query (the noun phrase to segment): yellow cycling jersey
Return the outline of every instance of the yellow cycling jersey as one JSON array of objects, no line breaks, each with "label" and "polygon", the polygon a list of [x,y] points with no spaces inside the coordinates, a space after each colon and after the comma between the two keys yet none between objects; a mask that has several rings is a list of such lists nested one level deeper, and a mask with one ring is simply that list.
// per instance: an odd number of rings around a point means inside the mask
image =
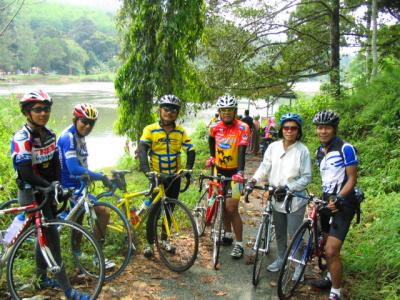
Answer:
[{"label": "yellow cycling jersey", "polygon": [[177,172],[181,167],[180,153],[182,148],[186,148],[186,152],[194,150],[192,142],[185,129],[180,125],[178,125],[168,134],[157,122],[147,126],[144,129],[140,141],[150,145],[150,163],[152,170],[159,173],[172,174]]}]

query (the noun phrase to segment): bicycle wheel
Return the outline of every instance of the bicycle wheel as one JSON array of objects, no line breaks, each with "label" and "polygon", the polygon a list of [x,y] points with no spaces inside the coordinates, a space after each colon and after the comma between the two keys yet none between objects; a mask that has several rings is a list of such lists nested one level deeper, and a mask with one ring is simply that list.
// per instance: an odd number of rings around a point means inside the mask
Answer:
[{"label": "bicycle wheel", "polygon": [[214,201],[218,201],[217,206],[216,214],[212,222],[211,238],[213,243],[213,257],[212,255],[214,269],[216,270],[218,269],[217,265],[218,265],[219,258],[220,248],[222,241],[221,237],[222,233],[223,220],[222,215],[223,206],[221,202],[218,200]]},{"label": "bicycle wheel", "polygon": [[[70,282],[72,288],[90,295],[90,299],[96,299],[100,292],[104,281],[104,259],[100,248],[92,236],[79,225],[69,221],[59,220],[54,220],[43,223],[43,228],[54,228],[55,231],[59,231],[62,265]],[[40,283],[35,275],[37,272],[37,260],[35,256],[36,240],[36,228],[32,225],[20,237],[11,251],[7,266],[7,278],[8,288],[12,298],[16,299],[31,298],[38,295],[48,296],[53,299],[60,299],[64,296],[64,292],[59,289],[51,289],[53,288],[42,289],[38,288]],[[77,233],[82,234],[81,248],[80,246],[81,254],[79,257],[74,256],[75,246],[71,243],[72,235]],[[76,264],[77,260],[89,270],[92,276],[83,277],[77,271]],[[48,270],[47,275],[49,278],[54,279],[54,274]],[[60,283],[65,285],[65,282]]]},{"label": "bicycle wheel", "polygon": [[293,294],[299,282],[302,280],[306,265],[312,252],[313,242],[313,235],[310,221],[306,221],[297,230],[285,254],[284,261],[279,273],[278,284],[278,293],[279,299],[289,299]]},{"label": "bicycle wheel", "polygon": [[262,268],[264,256],[268,253],[270,244],[271,236],[271,226],[270,219],[269,215],[265,215],[258,231],[256,240],[257,242],[255,246],[255,259],[253,269],[253,274],[252,281],[254,286],[258,286],[257,285],[259,281],[260,272]]},{"label": "bicycle wheel", "polygon": [[208,204],[208,189],[204,187],[204,191],[197,202],[195,207],[193,210],[193,215],[196,223],[197,229],[199,236],[203,236],[205,230],[206,224],[206,212]]},{"label": "bicycle wheel", "polygon": [[[107,259],[106,265],[105,280],[112,280],[123,272],[128,264],[132,253],[132,235],[130,226],[126,218],[119,209],[110,203],[97,201],[93,203],[93,213],[86,213],[83,209],[79,211],[75,220],[82,222],[83,227],[93,235],[100,246],[101,246],[105,259]],[[104,223],[102,220],[101,215],[106,216]],[[83,267],[82,271],[86,273]]]},{"label": "bicycle wheel", "polygon": [[190,211],[183,203],[176,199],[168,198],[162,200],[157,216],[153,221],[153,226],[155,234],[155,242],[160,258],[168,268],[176,272],[182,272],[190,268],[196,260],[198,252],[198,234],[195,222]]}]

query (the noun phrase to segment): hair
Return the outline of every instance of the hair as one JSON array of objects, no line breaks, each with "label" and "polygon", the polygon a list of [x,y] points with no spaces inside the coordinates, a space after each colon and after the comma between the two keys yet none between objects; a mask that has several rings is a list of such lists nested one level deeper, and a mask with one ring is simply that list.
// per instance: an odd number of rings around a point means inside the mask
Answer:
[{"label": "hair", "polygon": [[249,110],[247,108],[244,112],[244,113],[247,117],[249,114]]},{"label": "hair", "polygon": [[296,122],[293,120],[288,120],[283,122],[282,127],[281,125],[279,129],[278,136],[279,138],[283,138],[283,128],[285,123],[289,121],[291,121],[295,122],[298,126],[298,136],[296,138],[297,141],[300,141],[303,135],[302,126],[301,126]]}]

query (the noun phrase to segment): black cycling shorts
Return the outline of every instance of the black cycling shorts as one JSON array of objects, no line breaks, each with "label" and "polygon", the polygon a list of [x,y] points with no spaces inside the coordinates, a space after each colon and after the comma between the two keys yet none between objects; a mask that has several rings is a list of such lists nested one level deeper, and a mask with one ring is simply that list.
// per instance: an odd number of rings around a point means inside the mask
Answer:
[{"label": "black cycling shorts", "polygon": [[351,223],[356,211],[354,207],[350,205],[343,204],[341,209],[333,215],[332,222],[333,223],[329,224],[330,216],[325,214],[322,212],[320,217],[321,223],[321,227],[323,232],[328,232],[329,236],[333,236],[337,238],[343,242],[349,230]]}]

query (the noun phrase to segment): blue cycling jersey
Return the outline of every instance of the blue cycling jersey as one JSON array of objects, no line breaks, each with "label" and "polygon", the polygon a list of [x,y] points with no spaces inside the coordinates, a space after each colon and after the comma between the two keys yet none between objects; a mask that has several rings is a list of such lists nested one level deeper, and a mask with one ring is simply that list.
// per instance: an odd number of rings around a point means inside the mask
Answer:
[{"label": "blue cycling jersey", "polygon": [[88,169],[88,162],[87,164],[88,153],[85,138],[78,135],[75,125],[71,125],[63,131],[57,143],[59,151],[61,166],[61,183],[63,187],[73,187],[78,188],[80,187],[80,183],[76,176],[87,174],[94,180],[98,180],[104,177],[102,173],[93,172]]}]

